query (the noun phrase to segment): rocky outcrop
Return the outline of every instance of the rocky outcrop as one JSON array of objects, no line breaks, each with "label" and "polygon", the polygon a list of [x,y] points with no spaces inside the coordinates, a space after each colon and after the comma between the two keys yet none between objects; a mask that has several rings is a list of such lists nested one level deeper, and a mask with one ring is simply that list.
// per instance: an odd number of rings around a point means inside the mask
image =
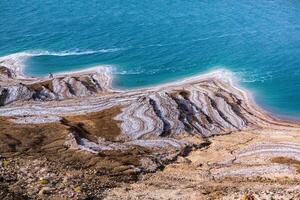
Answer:
[{"label": "rocky outcrop", "polygon": [[8,85],[0,84],[0,107],[14,102],[21,101],[26,101],[30,100],[35,101],[43,101],[62,100],[81,97],[92,96],[97,94],[102,93],[107,91],[107,81],[109,81],[106,77],[101,74],[95,73],[90,74],[85,74],[81,76],[72,75],[68,76],[60,76],[53,78],[46,78],[36,81],[37,80],[29,81],[24,81],[24,83],[17,83],[15,81]]},{"label": "rocky outcrop", "polygon": [[[158,88],[152,88],[147,90],[135,91],[124,91],[117,94],[109,93],[98,98],[81,99],[80,103],[69,104],[68,115],[76,114],[87,109],[91,111],[103,110],[104,111],[110,108],[121,107],[121,111],[112,116],[113,120],[118,122],[121,133],[115,140],[104,140],[100,136],[95,140],[91,140],[81,128],[72,129],[69,135],[66,139],[66,146],[73,149],[77,149],[94,153],[98,153],[104,151],[121,151],[125,149],[129,150],[131,146],[136,146],[153,149],[160,153],[172,150],[176,150],[183,151],[188,148],[200,146],[207,143],[206,139],[212,136],[221,135],[257,127],[265,126],[274,123],[273,119],[265,116],[249,104],[246,96],[242,91],[223,81],[222,80],[209,80],[193,82],[185,85],[184,89],[180,86],[175,85],[171,86],[166,89]],[[43,105],[45,112],[43,115],[61,115],[66,113],[66,110],[62,110],[48,103]],[[29,112],[27,108],[19,108],[17,111],[12,108],[7,108],[4,113],[11,116],[21,115]],[[40,108],[38,106],[30,109],[35,113],[38,113]]]},{"label": "rocky outcrop", "polygon": [[218,135],[222,135],[247,129],[279,124],[282,123],[264,113],[253,104],[245,92],[234,86],[230,80],[220,78],[219,74],[224,72],[218,72],[202,77],[191,78],[180,82],[145,89],[117,91],[110,88],[111,82],[111,77],[108,70],[103,68],[74,73],[57,75],[52,78],[28,79],[17,84],[15,82],[0,87],[0,105],[5,106],[1,108],[0,115],[14,117],[14,123],[35,123],[39,121],[46,123],[57,122],[66,115],[77,115],[108,110],[112,108],[122,108],[119,112],[112,116],[110,120],[117,121],[121,132],[115,140],[103,140],[99,137],[92,139],[86,136],[86,132],[79,126],[71,131],[66,139],[66,146],[94,153],[110,150],[119,151],[135,146],[156,149],[161,152],[170,149],[175,149],[183,151],[187,148],[207,143],[207,138]]},{"label": "rocky outcrop", "polygon": [[31,99],[33,95],[33,91],[31,91],[26,85],[20,84],[15,85],[6,87],[0,87],[0,106],[3,106],[16,101],[23,101]]},{"label": "rocky outcrop", "polygon": [[232,87],[232,92],[226,91],[226,87],[231,87],[217,80],[216,81],[202,82],[187,86],[183,89],[175,88],[166,90],[149,92],[148,94],[140,96],[136,99],[130,102],[115,119],[123,122],[121,126],[123,133],[132,139],[167,137],[177,138],[185,134],[190,135],[199,135],[203,137],[208,137],[240,130],[254,124],[258,125],[260,120],[259,116],[257,116],[249,110],[245,99],[240,92]]},{"label": "rocky outcrop", "polygon": [[11,79],[16,78],[16,75],[14,71],[4,66],[1,66],[1,61],[0,64],[0,79],[4,80],[5,79]]},{"label": "rocky outcrop", "polygon": [[[50,78],[35,78],[16,76],[6,70],[5,79],[0,79],[0,154],[6,156],[4,166],[11,165],[7,168],[0,168],[0,176],[5,184],[0,185],[0,197],[15,193],[12,184],[24,189],[20,192],[35,199],[38,195],[61,196],[73,199],[76,195],[80,199],[92,198],[89,194],[101,199],[104,190],[120,185],[120,181],[136,180],[137,176],[142,174],[151,176],[146,172],[155,172],[152,180],[147,178],[143,179],[129,190],[127,186],[119,194],[117,190],[112,193],[111,199],[125,199],[170,197],[170,193],[177,189],[171,198],[178,198],[178,194],[184,194],[181,199],[190,199],[193,190],[196,198],[209,196],[213,199],[221,199],[222,196],[214,195],[215,189],[219,195],[224,191],[232,190],[232,184],[238,188],[248,182],[249,189],[253,187],[253,177],[268,175],[293,176],[299,169],[299,125],[274,118],[265,113],[252,102],[247,93],[237,87],[228,79],[223,79],[219,72],[174,83],[149,88],[133,90],[115,90],[111,88],[111,77],[106,69],[98,68],[91,70],[69,74],[58,74]],[[273,180],[264,183],[261,178],[255,179],[260,188],[274,184]],[[46,174],[52,175],[49,184],[36,182],[37,176],[43,180]],[[80,172],[76,181],[72,175],[69,181],[60,178],[69,176],[75,171]],[[49,173],[44,170],[36,170],[38,166],[52,167]],[[130,193],[135,195],[132,191],[138,192],[133,198],[124,195]],[[12,182],[10,175],[18,175]],[[289,184],[294,184],[297,180],[291,179]],[[105,182],[108,177],[116,179]],[[149,182],[143,187],[145,179]],[[9,170],[9,178],[5,175]],[[165,169],[160,173],[158,169]],[[167,189],[162,193],[162,188]]]}]

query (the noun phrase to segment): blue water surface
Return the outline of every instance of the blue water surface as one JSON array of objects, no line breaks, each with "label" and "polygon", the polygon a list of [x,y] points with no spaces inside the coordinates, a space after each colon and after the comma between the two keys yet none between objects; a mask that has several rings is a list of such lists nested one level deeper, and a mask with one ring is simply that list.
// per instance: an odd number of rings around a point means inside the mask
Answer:
[{"label": "blue water surface", "polygon": [[115,76],[114,85],[120,88],[129,88],[142,87],[174,80],[209,71],[216,68],[225,68],[234,72],[240,79],[241,84],[254,93],[256,101],[266,109],[279,115],[300,118],[300,0],[294,0],[201,0],[135,0],[91,0],[87,1],[61,0],[1,0],[0,5],[0,56],[23,52],[32,52],[32,56],[26,62],[25,73],[37,76],[43,76],[50,73],[77,69],[106,64],[114,66],[114,72]]}]

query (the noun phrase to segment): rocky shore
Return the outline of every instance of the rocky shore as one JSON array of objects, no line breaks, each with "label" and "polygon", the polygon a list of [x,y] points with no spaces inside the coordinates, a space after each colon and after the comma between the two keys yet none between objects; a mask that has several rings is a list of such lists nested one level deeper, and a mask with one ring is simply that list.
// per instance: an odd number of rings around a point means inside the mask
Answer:
[{"label": "rocky shore", "polygon": [[43,78],[25,77],[13,60],[0,60],[0,158],[2,165],[0,172],[0,199],[162,199],[229,199],[240,198],[251,193],[258,199],[268,198],[297,199],[300,193],[299,181],[300,159],[300,124],[277,119],[263,111],[254,103],[246,92],[235,85],[231,78],[223,78],[224,71],[218,71],[172,83],[137,90],[117,90],[111,87],[112,79],[110,67],[104,66],[76,72],[56,74],[52,76]]}]

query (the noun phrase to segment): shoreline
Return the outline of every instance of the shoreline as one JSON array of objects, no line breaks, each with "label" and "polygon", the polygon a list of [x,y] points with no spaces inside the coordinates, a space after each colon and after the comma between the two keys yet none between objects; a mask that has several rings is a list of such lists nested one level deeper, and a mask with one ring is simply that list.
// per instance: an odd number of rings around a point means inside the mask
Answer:
[{"label": "shoreline", "polygon": [[[134,89],[118,90],[112,84],[112,74],[109,68],[101,66],[76,71],[59,73],[51,77],[21,79],[17,74],[13,76],[17,71],[0,66],[0,82],[6,82],[0,89],[0,126],[3,127],[0,132],[0,159],[4,158],[10,163],[8,168],[11,174],[18,174],[15,184],[23,184],[22,193],[34,198],[40,195],[51,196],[71,193],[78,196],[88,194],[87,188],[92,194],[99,189],[99,184],[104,184],[99,195],[118,197],[125,200],[124,194],[142,194],[146,190],[145,198],[162,188],[174,191],[174,184],[179,192],[182,185],[187,188],[202,186],[194,191],[204,190],[225,192],[239,196],[240,183],[251,183],[247,187],[257,192],[261,191],[251,187],[254,183],[261,189],[285,176],[281,189],[286,185],[293,186],[295,179],[300,177],[297,171],[300,150],[299,141],[300,123],[275,117],[256,104],[250,92],[239,85],[230,71],[223,69],[149,87]],[[80,174],[80,182],[75,183],[83,189],[75,194],[73,189],[64,184],[74,185],[72,173]],[[49,193],[41,195],[45,185],[53,187]],[[50,180],[42,185],[34,180],[28,174],[36,175],[35,180]],[[25,166],[29,173],[20,172],[20,166]],[[118,184],[111,185],[115,180],[107,180],[107,177],[115,177]],[[207,197],[211,194],[200,192],[197,196]],[[190,199],[190,191],[186,191],[184,199]],[[7,191],[12,191],[8,180]],[[212,195],[216,199],[220,199],[219,195]],[[273,179],[261,179],[269,176]],[[66,180],[60,177],[71,177]],[[157,180],[161,180],[158,186]],[[32,192],[32,188],[38,188]],[[170,186],[170,176],[172,181]]]},{"label": "shoreline", "polygon": [[[257,104],[254,97],[253,92],[241,86],[238,80],[238,77],[235,77],[234,72],[231,71],[225,68],[215,68],[212,70],[210,70],[187,77],[181,78],[177,80],[166,81],[166,82],[133,88],[119,88],[114,86],[113,83],[115,76],[113,75],[114,67],[113,65],[100,65],[87,68],[77,69],[53,73],[53,77],[58,78],[68,76],[78,76],[95,73],[100,74],[106,79],[106,88],[112,92],[138,92],[154,90],[160,90],[165,88],[189,84],[191,84],[199,81],[212,80],[216,79],[228,83],[241,92],[246,96],[250,104],[262,113],[276,120],[283,121],[289,123],[295,123],[300,124],[300,119],[292,117],[282,115],[278,113],[270,111],[264,108],[264,106]],[[49,77],[45,76],[38,77],[25,74],[24,71],[25,65],[20,64],[27,58],[34,54],[24,52],[22,53],[18,53],[2,56],[0,60],[0,64],[8,68],[14,72],[16,76],[15,78],[16,80],[20,79],[33,80],[37,82],[45,80],[50,79]],[[22,61],[15,59],[16,54]]]},{"label": "shoreline", "polygon": [[112,65],[101,65],[99,66],[91,67],[79,70],[74,70],[57,73],[53,74],[64,75],[82,73],[97,71],[103,67],[108,69],[108,73],[111,77],[110,88],[114,91],[129,92],[136,91],[151,90],[156,89],[158,90],[164,88],[170,87],[177,85],[177,86],[194,82],[199,81],[211,79],[215,79],[221,80],[230,84],[240,91],[245,93],[250,102],[259,110],[265,114],[277,120],[287,122],[300,124],[300,118],[295,117],[291,117],[267,110],[264,106],[257,103],[254,96],[254,92],[242,86],[239,82],[239,78],[235,76],[233,72],[225,68],[214,68],[213,70],[209,70],[186,77],[177,79],[178,80],[165,81],[161,83],[156,83],[146,86],[142,86],[131,88],[120,88],[116,87],[112,84],[115,77],[112,72],[113,72],[114,66]]}]

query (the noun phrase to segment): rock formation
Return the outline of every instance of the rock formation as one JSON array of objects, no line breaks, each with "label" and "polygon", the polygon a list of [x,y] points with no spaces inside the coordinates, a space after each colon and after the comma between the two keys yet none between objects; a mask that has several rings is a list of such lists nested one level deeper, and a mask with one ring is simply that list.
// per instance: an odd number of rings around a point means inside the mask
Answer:
[{"label": "rock formation", "polygon": [[[81,167],[98,166],[100,171],[106,174],[120,173],[125,174],[136,174],[156,171],[175,161],[180,156],[186,156],[190,151],[203,148],[216,148],[210,145],[216,136],[225,137],[230,134],[244,133],[258,135],[263,130],[281,130],[296,131],[300,129],[298,124],[276,119],[257,107],[246,92],[240,89],[229,79],[225,79],[220,76],[225,71],[219,71],[173,83],[141,89],[131,90],[116,90],[111,87],[111,75],[108,67],[99,67],[79,72],[60,74],[49,77],[33,78],[20,74],[20,70],[13,67],[8,67],[7,62],[2,61],[0,69],[0,120],[2,128],[0,135],[1,143],[0,154],[12,155],[8,152],[25,153],[36,157],[40,152],[53,162],[65,158],[70,161],[65,165],[76,162],[81,163]],[[269,143],[252,144],[250,139],[251,146],[235,151],[226,150],[221,161],[213,161],[214,165],[206,164],[204,171],[211,180],[239,175],[249,175],[265,173],[294,173],[292,168],[275,165],[269,165],[246,167],[236,167],[236,163],[244,162],[244,158],[254,156],[287,156],[299,160],[299,143]],[[123,197],[116,192],[116,197]],[[195,163],[195,161],[189,161],[184,163]],[[87,157],[94,161],[86,161]],[[216,149],[210,155],[217,153]],[[107,161],[112,167],[108,168]],[[257,134],[254,130],[259,130]]]}]

